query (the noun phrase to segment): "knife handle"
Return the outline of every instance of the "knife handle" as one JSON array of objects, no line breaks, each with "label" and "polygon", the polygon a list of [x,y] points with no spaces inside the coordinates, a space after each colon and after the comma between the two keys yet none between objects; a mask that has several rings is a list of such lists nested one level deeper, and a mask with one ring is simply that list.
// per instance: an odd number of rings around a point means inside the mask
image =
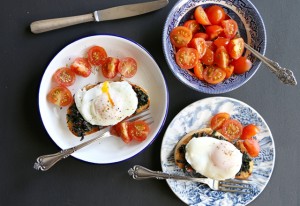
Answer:
[{"label": "knife handle", "polygon": [[92,13],[88,14],[82,15],[68,17],[58,18],[43,20],[36,21],[31,23],[30,27],[32,32],[36,34],[61,28],[69,26],[88,22],[95,21],[94,14]]}]

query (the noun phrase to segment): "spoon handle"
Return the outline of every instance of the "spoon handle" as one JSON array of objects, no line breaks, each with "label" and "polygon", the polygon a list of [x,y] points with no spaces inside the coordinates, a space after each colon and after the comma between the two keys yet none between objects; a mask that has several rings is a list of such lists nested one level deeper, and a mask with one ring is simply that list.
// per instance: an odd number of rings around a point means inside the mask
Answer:
[{"label": "spoon handle", "polygon": [[254,49],[249,45],[245,43],[245,48],[249,50],[252,54],[268,66],[271,71],[275,74],[282,83],[295,86],[296,84],[297,86],[297,81],[292,71],[288,69],[282,67],[276,62],[267,58]]}]

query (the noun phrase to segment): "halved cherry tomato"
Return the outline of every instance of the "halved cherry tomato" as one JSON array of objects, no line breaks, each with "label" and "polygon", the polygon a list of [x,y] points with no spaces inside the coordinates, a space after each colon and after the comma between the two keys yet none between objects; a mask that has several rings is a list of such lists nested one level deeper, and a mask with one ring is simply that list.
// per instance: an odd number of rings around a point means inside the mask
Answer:
[{"label": "halved cherry tomato", "polygon": [[248,71],[249,71],[252,66],[252,62],[248,59],[245,57],[240,57],[240,58],[231,62],[231,65],[235,66],[234,67],[234,73],[237,74],[242,74]]},{"label": "halved cherry tomato", "polygon": [[227,47],[228,54],[229,54],[231,58],[236,59],[240,58],[242,55],[244,51],[244,40],[241,38],[233,38],[235,39],[231,39],[228,44]]},{"label": "halved cherry tomato", "polygon": [[114,78],[117,74],[118,73],[118,69],[119,59],[117,58],[111,57],[107,57],[105,62],[101,68],[103,76],[110,79]]},{"label": "halved cherry tomato", "polygon": [[230,119],[230,114],[229,114],[225,112],[221,112],[223,113],[219,113],[213,116],[212,120],[211,118],[210,127],[214,130],[220,130],[218,129],[222,128],[222,126],[225,121],[225,120]]},{"label": "halved cherry tomato", "polygon": [[225,68],[222,69],[226,72],[225,80],[226,79],[227,79],[231,77],[233,73],[234,69],[234,66],[230,65],[229,65]]},{"label": "halved cherry tomato", "polygon": [[203,38],[199,37],[198,38],[194,38],[190,41],[189,46],[190,47],[195,48],[198,52],[199,58],[202,58],[204,55],[206,51],[207,46],[205,40]]},{"label": "halved cherry tomato", "polygon": [[90,63],[91,64],[97,66],[101,65],[106,62],[105,61],[105,60],[107,56],[107,54],[104,48],[99,46],[95,46],[91,47],[88,51],[88,60]]},{"label": "halved cherry tomato", "polygon": [[117,124],[112,127],[113,133],[115,132],[117,135],[117,136],[121,137],[124,142],[126,143],[130,143],[132,140],[132,135],[131,137],[128,133],[128,127],[130,123],[123,121],[125,122],[121,122]]},{"label": "halved cherry tomato", "polygon": [[218,47],[215,53],[214,59],[214,63],[218,66],[223,69],[228,67],[229,61],[229,56],[225,47],[223,46],[219,46],[221,47]]},{"label": "halved cherry tomato", "polygon": [[250,139],[254,136],[259,132],[259,128],[256,125],[252,124],[248,124],[250,125],[246,125],[243,129],[242,136],[241,134],[240,139],[244,140],[246,139]]},{"label": "halved cherry tomato", "polygon": [[203,76],[205,81],[211,84],[217,84],[223,81],[226,75],[225,71],[224,71],[220,68],[212,66],[207,66],[203,71]]},{"label": "halved cherry tomato", "polygon": [[230,41],[230,39],[222,37],[218,37],[213,43],[218,47],[222,46],[226,47]]},{"label": "halved cherry tomato", "polygon": [[222,127],[222,132],[221,132],[227,140],[232,141],[237,140],[235,139],[239,138],[242,133],[243,128],[242,124],[238,121],[234,119],[227,119],[229,120],[225,120]]},{"label": "halved cherry tomato", "polygon": [[211,49],[207,48],[205,53],[203,57],[201,59],[202,63],[206,65],[212,65],[214,62],[214,53]]},{"label": "halved cherry tomato", "polygon": [[215,52],[217,48],[217,46],[212,42],[214,41],[206,41],[207,48],[208,48],[213,51]]},{"label": "halved cherry tomato", "polygon": [[53,78],[53,80],[58,84],[65,87],[73,85],[76,79],[76,75],[70,68],[64,67],[59,69],[54,73]]},{"label": "halved cherry tomato", "polygon": [[229,20],[223,20],[221,23],[221,24],[224,29],[224,34],[226,38],[230,38],[230,39],[236,36],[236,34],[238,30],[238,26],[235,20],[231,19],[227,19]]},{"label": "halved cherry tomato", "polygon": [[223,20],[225,19],[225,14],[226,14],[223,8],[217,5],[213,5],[205,9],[205,11],[211,24],[218,24]]},{"label": "halved cherry tomato", "polygon": [[170,33],[170,40],[173,46],[177,47],[178,48],[185,47],[189,43],[192,38],[192,31],[186,27],[184,26],[176,26]]},{"label": "halved cherry tomato", "polygon": [[208,40],[208,35],[207,34],[202,32],[197,32],[199,33],[194,34],[193,38],[201,37],[202,38],[206,40]]},{"label": "halved cherry tomato", "polygon": [[212,40],[218,37],[220,33],[221,34],[223,30],[223,28],[221,26],[217,25],[211,25],[206,27],[206,32],[208,35],[210,40]]},{"label": "halved cherry tomato", "polygon": [[201,61],[202,60],[198,60],[194,68],[194,73],[196,77],[200,80],[204,80],[203,75],[203,69],[204,69],[202,64]]},{"label": "halved cherry tomato", "polygon": [[127,57],[120,60],[118,66],[118,72],[123,76],[126,78],[130,78],[134,76],[136,74],[137,70],[137,63],[134,58],[129,57]]},{"label": "halved cherry tomato", "polygon": [[74,62],[71,64],[70,68],[77,74],[84,77],[88,77],[91,73],[91,67],[90,63],[89,63],[87,58],[83,58],[80,57],[76,58]]},{"label": "halved cherry tomato", "polygon": [[73,97],[70,91],[70,90],[63,86],[58,86],[51,89],[47,96],[47,100],[52,103],[59,106],[64,107],[62,106],[67,106],[72,103],[73,99]]},{"label": "halved cherry tomato", "polygon": [[245,139],[243,143],[244,146],[247,150],[248,154],[252,157],[256,157],[258,156],[260,151],[260,147],[258,142],[257,140],[252,138],[253,139]]},{"label": "halved cherry tomato", "polygon": [[141,141],[140,142],[145,140],[149,134],[150,130],[149,126],[145,121],[139,120],[137,121],[131,122],[128,126],[128,134],[130,137],[131,138],[137,141]]},{"label": "halved cherry tomato", "polygon": [[199,58],[199,55],[197,50],[193,48],[192,48],[183,47],[179,49],[176,54],[176,63],[178,64],[180,68],[185,69],[189,69],[194,68]]},{"label": "halved cherry tomato", "polygon": [[194,14],[194,16],[197,22],[202,25],[211,25],[211,23],[208,18],[207,15],[204,10],[201,6],[199,6],[195,9]]},{"label": "halved cherry tomato", "polygon": [[199,23],[195,20],[188,20],[182,25],[190,29],[192,33],[193,34],[197,33],[200,29],[200,27]]}]

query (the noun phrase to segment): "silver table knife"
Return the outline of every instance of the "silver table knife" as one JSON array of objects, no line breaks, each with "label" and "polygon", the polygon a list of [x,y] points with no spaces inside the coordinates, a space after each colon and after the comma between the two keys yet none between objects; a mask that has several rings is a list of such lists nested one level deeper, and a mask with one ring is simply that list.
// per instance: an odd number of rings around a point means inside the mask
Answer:
[{"label": "silver table knife", "polygon": [[164,7],[168,4],[169,0],[159,0],[155,1],[147,2],[143,3],[131,4],[120,6],[110,8],[102,10],[94,11],[93,13],[76,16],[67,17],[50,19],[45,20],[41,20],[31,23],[30,27],[32,32],[37,34],[65,27],[82,23],[90,22],[95,21],[97,22],[118,19],[125,18],[139,15],[154,11]]}]

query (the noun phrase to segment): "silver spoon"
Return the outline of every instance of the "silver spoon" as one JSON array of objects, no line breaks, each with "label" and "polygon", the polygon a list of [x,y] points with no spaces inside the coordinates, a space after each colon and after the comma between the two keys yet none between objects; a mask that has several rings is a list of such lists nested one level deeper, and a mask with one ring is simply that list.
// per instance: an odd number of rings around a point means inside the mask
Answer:
[{"label": "silver spoon", "polygon": [[265,64],[266,64],[271,71],[272,72],[275,74],[282,83],[294,86],[297,85],[297,81],[292,71],[288,69],[281,67],[278,63],[274,61],[269,59],[254,49],[249,45],[245,42],[244,44],[245,48],[251,52],[254,56],[260,60]]}]

